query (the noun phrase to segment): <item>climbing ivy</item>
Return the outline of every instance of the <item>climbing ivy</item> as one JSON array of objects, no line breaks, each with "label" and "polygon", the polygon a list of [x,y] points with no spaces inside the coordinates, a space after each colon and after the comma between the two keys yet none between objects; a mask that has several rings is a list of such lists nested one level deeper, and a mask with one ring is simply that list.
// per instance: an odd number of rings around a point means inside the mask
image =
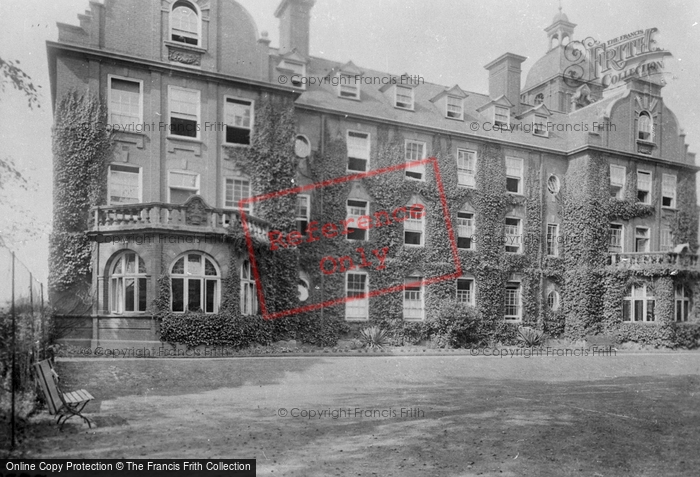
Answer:
[{"label": "climbing ivy", "polygon": [[671,231],[675,244],[682,244],[687,243],[692,253],[697,252],[698,236],[698,212],[695,173],[685,173],[680,175],[677,188],[677,209],[676,220],[671,223]]},{"label": "climbing ivy", "polygon": [[54,176],[54,215],[53,232],[50,238],[50,269],[49,284],[53,292],[63,292],[76,285],[85,289],[89,283],[91,248],[86,233],[89,227],[89,212],[91,207],[103,204],[106,198],[107,172],[108,159],[111,153],[113,143],[110,133],[97,126],[106,123],[107,116],[106,109],[98,97],[71,91],[63,96],[56,105],[53,134]]},{"label": "climbing ivy", "polygon": [[[242,229],[233,221],[226,238],[230,253],[229,273],[222,281],[222,300],[218,315],[208,315],[192,312],[177,314],[170,312],[170,280],[165,270],[159,279],[159,292],[155,302],[156,315],[159,319],[161,340],[190,346],[205,345],[244,347],[254,343],[265,344],[278,339],[294,338],[308,331],[311,326],[300,317],[290,317],[267,322],[259,316],[240,316],[240,263],[248,254],[247,242]],[[264,94],[260,101],[256,102],[254,134],[250,148],[226,148],[226,160],[251,179],[253,195],[268,194],[293,187],[297,166],[293,150],[295,130],[295,118],[291,100]],[[254,256],[261,276],[266,306],[270,313],[296,307],[298,303],[297,279],[298,250],[290,249],[271,251],[268,244],[253,239]],[[254,203],[255,216],[269,222],[271,229],[288,232],[295,227],[296,194]]]},{"label": "climbing ivy", "polygon": [[[572,158],[554,205],[561,220],[561,241],[557,257],[546,256],[543,213],[548,193],[540,178],[541,158],[531,155],[522,196],[506,194],[504,147],[489,143],[479,144],[475,190],[459,186],[456,165],[457,149],[451,138],[436,133],[432,138],[432,155],[437,158],[453,224],[460,209],[474,212],[476,224],[475,250],[458,250],[462,270],[475,278],[477,309],[465,312],[463,323],[456,316],[456,288],[453,280],[428,285],[425,296],[425,322],[411,322],[403,319],[403,294],[399,291],[369,299],[369,322],[346,322],[344,303],[265,323],[253,324],[249,317],[240,317],[238,263],[247,251],[241,230],[231,229],[231,272],[223,283],[224,300],[218,317],[190,314],[175,316],[163,311],[163,340],[180,340],[188,345],[213,344],[239,346],[290,338],[326,346],[335,344],[340,337],[355,337],[359,329],[375,324],[391,332],[395,345],[431,339],[437,344],[515,342],[518,324],[537,327],[551,335],[579,339],[594,333],[605,333],[623,340],[663,346],[692,346],[698,333],[696,326],[672,324],[674,300],[673,287],[680,279],[692,283],[695,275],[672,268],[633,270],[611,267],[608,263],[608,230],[610,221],[649,217],[655,213],[655,207],[636,203],[636,176],[630,173],[622,201],[610,197],[607,158],[595,153]],[[427,212],[425,247],[404,247],[402,223],[370,229],[367,241],[357,242],[342,238],[304,241],[296,247],[271,251],[268,244],[253,244],[270,312],[297,307],[297,269],[307,277],[311,286],[307,305],[344,297],[346,273],[322,273],[320,266],[322,258],[350,256],[358,264],[358,246],[367,252],[387,248],[386,268],[379,270],[372,266],[363,269],[373,290],[402,285],[407,276],[433,277],[455,272],[438,189],[433,172],[428,165],[425,181],[407,181],[403,170],[331,185],[311,191],[311,221],[338,224],[346,218],[348,197],[369,201],[370,215],[421,200]],[[228,160],[252,179],[254,195],[291,188],[298,170],[304,183],[316,183],[346,175],[347,153],[345,130],[339,119],[325,119],[323,144],[298,166],[292,150],[295,129],[292,104],[275,97],[258,102],[254,140],[250,149],[229,148]],[[630,286],[651,280],[648,290],[655,295],[658,323],[643,327],[622,321],[622,301]],[[694,210],[694,179],[689,176],[680,178],[677,217],[673,225],[674,241],[697,242],[697,220]],[[370,159],[373,170],[404,162],[404,135],[395,127],[378,125]],[[295,228],[295,193],[254,204],[255,215],[268,221],[273,229],[288,233]],[[514,276],[522,282],[522,323],[514,324],[503,320],[506,281]],[[523,254],[505,253],[505,217],[511,215],[523,218]],[[561,310],[551,310],[543,301],[543,282],[557,284],[562,299]],[[477,333],[467,340],[463,334]]]}]

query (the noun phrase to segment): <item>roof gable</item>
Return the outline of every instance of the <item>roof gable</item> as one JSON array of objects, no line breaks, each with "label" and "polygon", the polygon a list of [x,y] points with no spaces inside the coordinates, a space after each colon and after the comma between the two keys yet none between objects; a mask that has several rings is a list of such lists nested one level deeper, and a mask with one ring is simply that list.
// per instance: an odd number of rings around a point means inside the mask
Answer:
[{"label": "roof gable", "polygon": [[469,95],[463,91],[456,83],[455,85],[450,88],[445,88],[445,90],[441,92],[432,98],[431,97],[430,102],[435,102],[445,96],[450,96],[462,99],[464,99]]},{"label": "roof gable", "polygon": [[296,48],[291,51],[284,54],[280,55],[280,59],[286,61],[290,61],[305,64],[309,62],[309,59],[297,51]]},{"label": "roof gable", "polygon": [[484,105],[476,109],[479,113],[493,106],[500,106],[508,108],[514,107],[514,105],[507,99],[505,95],[499,97],[490,101]]},{"label": "roof gable", "polygon": [[365,73],[359,69],[352,61],[348,61],[347,63],[337,68],[337,72],[344,74],[353,75],[357,75],[361,76]]},{"label": "roof gable", "polygon": [[525,117],[534,114],[542,116],[548,116],[546,117],[553,116],[551,112],[544,103],[540,103],[540,104],[527,110],[522,113],[521,117]]}]

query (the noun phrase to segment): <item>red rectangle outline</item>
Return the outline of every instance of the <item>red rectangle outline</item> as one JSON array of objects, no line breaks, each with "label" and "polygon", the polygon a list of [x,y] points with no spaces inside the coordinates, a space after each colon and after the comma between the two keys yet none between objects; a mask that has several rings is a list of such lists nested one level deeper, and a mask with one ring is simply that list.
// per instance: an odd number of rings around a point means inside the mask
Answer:
[{"label": "red rectangle outline", "polygon": [[[413,286],[428,285],[461,277],[463,273],[462,270],[451,220],[438,163],[436,157],[396,165],[361,173],[330,179],[320,182],[260,195],[239,200],[239,209],[249,254],[249,259],[254,277],[256,282],[259,304],[263,319],[268,320],[276,319],[343,303],[350,301],[374,297],[405,289],[406,286]],[[328,300],[321,303],[315,303],[273,313],[268,313],[264,298],[264,294],[257,264],[255,258],[253,243],[250,233],[246,214],[244,210],[245,205],[292,194],[297,194],[328,186],[334,185],[422,165],[429,163],[433,166],[446,226],[447,226],[452,256],[456,264],[456,271],[452,273],[419,281],[408,283],[373,291],[354,297],[344,297]]]}]

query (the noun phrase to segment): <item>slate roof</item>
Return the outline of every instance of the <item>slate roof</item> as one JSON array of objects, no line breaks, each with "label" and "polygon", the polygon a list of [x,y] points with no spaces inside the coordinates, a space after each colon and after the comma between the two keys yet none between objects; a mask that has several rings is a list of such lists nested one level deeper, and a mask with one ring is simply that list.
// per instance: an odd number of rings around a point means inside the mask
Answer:
[{"label": "slate roof", "polygon": [[[383,92],[379,90],[385,84],[362,84],[360,101],[338,97],[337,88],[327,81],[320,85],[309,85],[296,102],[297,105],[323,109],[339,113],[369,117],[379,120],[397,121],[412,125],[471,135],[487,138],[496,138],[513,143],[563,151],[570,150],[567,137],[570,133],[550,133],[549,137],[540,137],[521,130],[506,132],[483,131],[482,124],[494,121],[491,115],[479,113],[477,110],[492,100],[488,95],[464,90],[467,96],[464,100],[464,120],[447,119],[444,111],[436,104],[430,101],[451,86],[425,82],[414,88],[414,111],[395,108],[393,104],[393,88]],[[307,77],[325,78],[344,64],[312,56],[307,67]],[[396,75],[360,67],[364,74],[363,78],[389,78]],[[562,123],[567,122],[567,115],[553,111],[549,121]],[[475,132],[470,128],[473,121],[479,124],[479,130]],[[521,122],[511,118],[511,125]],[[523,110],[530,108],[524,105]]]}]

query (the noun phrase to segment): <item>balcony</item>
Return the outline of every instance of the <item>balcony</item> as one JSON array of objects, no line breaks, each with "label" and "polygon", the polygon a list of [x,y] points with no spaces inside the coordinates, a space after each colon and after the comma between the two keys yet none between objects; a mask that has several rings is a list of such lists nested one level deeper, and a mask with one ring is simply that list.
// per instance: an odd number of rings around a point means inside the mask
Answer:
[{"label": "balcony", "polygon": [[650,252],[628,253],[611,253],[609,257],[609,265],[620,268],[665,268],[694,269],[698,269],[698,255],[686,251],[678,252]]},{"label": "balcony", "polygon": [[[199,196],[193,196],[184,204],[174,204],[157,202],[93,207],[90,228],[91,235],[107,233],[151,233],[178,232],[200,234],[216,234],[225,235],[236,230],[243,230],[242,222],[238,211],[212,208]],[[251,237],[262,243],[267,243],[270,224],[263,220],[250,215],[246,215],[248,227]]]}]

